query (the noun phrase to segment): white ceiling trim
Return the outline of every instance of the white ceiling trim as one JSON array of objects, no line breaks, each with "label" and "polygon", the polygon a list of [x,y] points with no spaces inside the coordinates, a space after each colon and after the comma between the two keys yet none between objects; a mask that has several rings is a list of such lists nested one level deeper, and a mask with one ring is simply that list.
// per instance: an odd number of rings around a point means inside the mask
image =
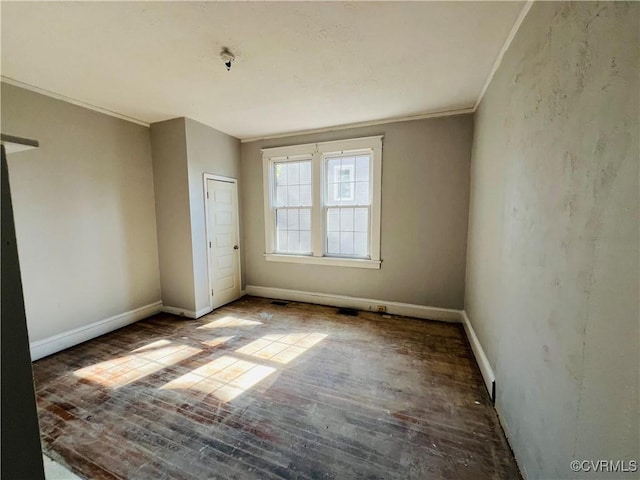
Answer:
[{"label": "white ceiling trim", "polygon": [[150,124],[141,120],[98,106],[94,105],[48,90],[16,80],[12,78],[0,75],[2,82],[28,90],[76,105],[82,107],[104,114],[147,127],[151,125]]},{"label": "white ceiling trim", "polygon": [[494,76],[501,64],[503,58],[510,46],[526,16],[531,8],[535,0],[527,0],[515,22],[503,46],[497,56],[492,68],[487,77],[473,108],[474,113],[480,104]]},{"label": "white ceiling trim", "polygon": [[273,135],[241,139],[241,143],[247,143],[260,140],[266,140],[275,139],[308,134],[312,134],[329,132],[349,129],[361,127],[372,126],[405,121],[409,121],[465,114],[474,112],[476,108],[470,107],[469,108],[419,114],[415,115],[375,120],[328,127],[316,129],[305,130],[279,134]]}]

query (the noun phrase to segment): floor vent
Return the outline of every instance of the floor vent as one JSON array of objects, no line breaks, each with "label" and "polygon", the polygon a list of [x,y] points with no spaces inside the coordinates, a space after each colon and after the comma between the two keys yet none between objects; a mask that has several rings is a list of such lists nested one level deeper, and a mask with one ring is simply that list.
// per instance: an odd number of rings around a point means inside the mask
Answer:
[{"label": "floor vent", "polygon": [[337,313],[342,315],[357,316],[358,316],[358,312],[356,309],[346,308],[338,308]]},{"label": "floor vent", "polygon": [[284,301],[272,301],[271,303],[272,305],[283,306],[288,306],[289,303]]}]

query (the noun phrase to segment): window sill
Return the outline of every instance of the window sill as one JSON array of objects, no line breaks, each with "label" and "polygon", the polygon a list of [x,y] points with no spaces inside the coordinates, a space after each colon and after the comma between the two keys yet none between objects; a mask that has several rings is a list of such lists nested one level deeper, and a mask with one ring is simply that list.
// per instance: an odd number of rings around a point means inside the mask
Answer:
[{"label": "window sill", "polygon": [[350,258],[326,257],[320,257],[301,255],[266,254],[265,254],[265,260],[275,262],[296,263],[331,266],[349,267],[354,268],[379,269],[381,268],[381,260],[354,259]]}]

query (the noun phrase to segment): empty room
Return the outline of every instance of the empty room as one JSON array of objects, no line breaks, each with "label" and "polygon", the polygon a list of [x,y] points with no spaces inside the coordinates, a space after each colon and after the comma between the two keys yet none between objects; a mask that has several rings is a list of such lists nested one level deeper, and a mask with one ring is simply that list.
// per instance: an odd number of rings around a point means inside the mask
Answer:
[{"label": "empty room", "polygon": [[640,455],[640,2],[505,2],[1,2],[2,262],[1,375],[2,381],[1,476],[10,480],[313,479],[638,479]]}]

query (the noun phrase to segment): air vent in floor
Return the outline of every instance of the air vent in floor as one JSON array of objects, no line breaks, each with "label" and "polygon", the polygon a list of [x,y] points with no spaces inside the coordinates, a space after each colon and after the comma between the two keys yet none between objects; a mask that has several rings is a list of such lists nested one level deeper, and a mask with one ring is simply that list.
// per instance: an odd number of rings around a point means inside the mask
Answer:
[{"label": "air vent in floor", "polygon": [[356,309],[346,308],[338,308],[337,313],[342,315],[357,316],[358,316],[358,312]]}]

